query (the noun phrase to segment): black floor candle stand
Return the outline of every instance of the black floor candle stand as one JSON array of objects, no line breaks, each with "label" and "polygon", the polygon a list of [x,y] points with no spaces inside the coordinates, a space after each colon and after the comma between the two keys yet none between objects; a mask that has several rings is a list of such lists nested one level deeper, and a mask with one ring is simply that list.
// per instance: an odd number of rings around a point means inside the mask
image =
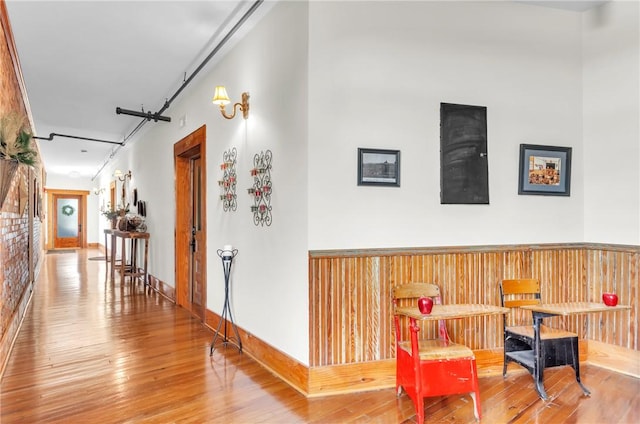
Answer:
[{"label": "black floor candle stand", "polygon": [[[223,310],[210,347],[210,355],[212,355],[215,349],[215,345],[219,338],[222,325],[224,325],[223,334],[221,340],[224,346],[231,342],[237,346],[241,354],[242,350],[242,344],[236,324],[234,322],[230,306],[229,290],[230,274],[232,262],[238,251],[237,249],[229,250],[224,250],[218,249],[217,254],[222,260],[225,284],[225,294]],[[229,321],[235,336],[235,341],[226,335]]]}]

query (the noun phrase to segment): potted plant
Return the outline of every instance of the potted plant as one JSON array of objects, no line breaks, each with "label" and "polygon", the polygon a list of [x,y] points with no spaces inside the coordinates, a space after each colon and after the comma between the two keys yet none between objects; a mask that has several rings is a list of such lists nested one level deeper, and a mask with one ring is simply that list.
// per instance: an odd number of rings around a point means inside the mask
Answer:
[{"label": "potted plant", "polygon": [[123,206],[119,205],[115,208],[112,208],[109,203],[108,203],[106,208],[102,209],[101,214],[107,218],[110,221],[112,230],[116,228],[118,218],[123,218],[129,211],[129,205]]},{"label": "potted plant", "polygon": [[20,164],[32,166],[37,162],[37,151],[32,148],[32,136],[25,122],[24,118],[14,113],[0,117],[0,209],[11,187],[12,181],[17,171]]}]

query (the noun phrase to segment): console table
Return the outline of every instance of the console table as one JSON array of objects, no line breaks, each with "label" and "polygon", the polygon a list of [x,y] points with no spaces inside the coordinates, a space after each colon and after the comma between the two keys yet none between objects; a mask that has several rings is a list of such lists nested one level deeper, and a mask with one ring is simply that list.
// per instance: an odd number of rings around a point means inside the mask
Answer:
[{"label": "console table", "polygon": [[[116,255],[118,239],[120,239],[121,249],[121,260],[119,261],[119,269],[121,282],[124,282],[125,277],[129,276],[132,280],[135,278],[141,278],[145,286],[148,282],[148,271],[147,273],[149,244],[150,234],[146,232],[136,232],[122,231],[114,229],[105,229],[105,242],[106,244],[108,235],[111,235],[111,253],[108,262],[111,266],[110,275],[112,281],[115,277],[115,271],[117,264]],[[139,241],[144,243],[143,258],[143,265],[140,269],[137,262]],[[128,264],[126,259],[127,245],[127,240],[129,243],[129,259]]]},{"label": "console table", "polygon": [[112,270],[115,265],[115,257],[114,252],[115,238],[113,232],[117,230],[113,229],[104,229],[105,245],[105,261],[106,265],[105,270],[106,271],[105,278],[109,277],[110,274],[112,279],[113,281],[113,274],[110,273],[110,267]]}]

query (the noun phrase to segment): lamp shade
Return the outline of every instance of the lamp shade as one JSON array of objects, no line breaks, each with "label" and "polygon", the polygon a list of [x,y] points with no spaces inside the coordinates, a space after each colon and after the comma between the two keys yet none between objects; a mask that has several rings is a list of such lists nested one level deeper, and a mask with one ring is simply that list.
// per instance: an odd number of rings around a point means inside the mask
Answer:
[{"label": "lamp shade", "polygon": [[226,90],[224,86],[216,86],[214,96],[212,102],[217,105],[222,105],[222,106],[226,105],[230,103],[230,100],[227,94]]}]

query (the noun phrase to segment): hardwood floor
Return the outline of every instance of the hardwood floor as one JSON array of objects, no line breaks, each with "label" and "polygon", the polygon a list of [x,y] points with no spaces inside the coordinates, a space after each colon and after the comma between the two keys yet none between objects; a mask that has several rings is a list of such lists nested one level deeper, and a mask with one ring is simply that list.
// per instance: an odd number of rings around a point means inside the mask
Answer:
[{"label": "hardwood floor", "polygon": [[[88,258],[103,255],[97,249],[61,254],[47,255],[33,298],[2,379],[0,402],[0,423],[354,423],[414,423],[416,414],[406,394],[397,399],[393,389],[346,395],[307,399],[235,348],[218,347],[212,357],[208,355],[213,333],[183,310],[159,295],[146,293],[141,285],[112,283],[105,280],[105,262]],[[592,397],[584,397],[569,367],[554,369],[545,372],[545,386],[552,400],[544,403],[537,397],[531,377],[525,372],[512,372],[505,380],[500,376],[480,379],[483,423],[640,423],[640,380],[588,365],[581,367],[583,381],[592,392]],[[449,396],[425,400],[427,422],[474,423],[471,398],[467,396]]]}]

